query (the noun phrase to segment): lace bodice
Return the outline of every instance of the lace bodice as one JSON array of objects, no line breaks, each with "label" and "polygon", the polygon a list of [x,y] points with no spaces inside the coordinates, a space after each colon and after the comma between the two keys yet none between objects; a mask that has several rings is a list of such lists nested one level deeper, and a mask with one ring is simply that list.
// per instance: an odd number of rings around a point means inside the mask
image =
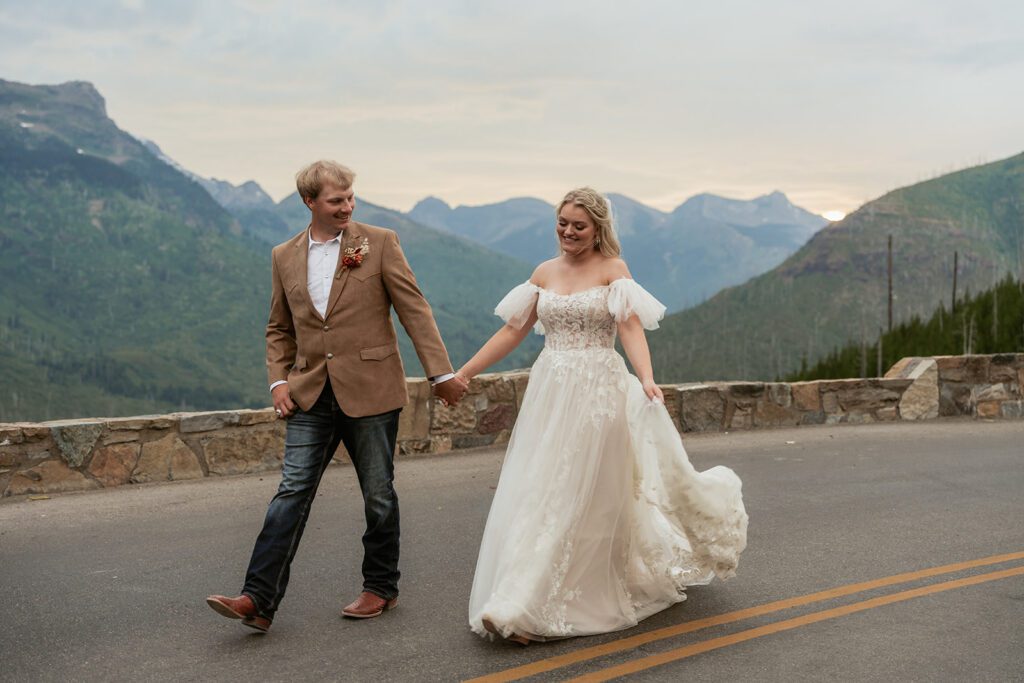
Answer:
[{"label": "lace bodice", "polygon": [[659,321],[664,315],[665,307],[632,279],[621,278],[607,285],[594,287],[571,294],[560,294],[546,290],[528,281],[511,290],[495,309],[495,313],[511,325],[521,328],[535,309],[539,318],[534,331],[547,336],[545,347],[549,350],[613,349],[617,323],[636,315],[646,329],[657,329]]},{"label": "lace bodice", "polygon": [[617,324],[607,307],[608,287],[596,287],[578,293],[563,295],[543,290],[539,294],[536,306],[539,320],[546,334],[545,347],[552,350],[562,350],[596,348],[613,348]]}]

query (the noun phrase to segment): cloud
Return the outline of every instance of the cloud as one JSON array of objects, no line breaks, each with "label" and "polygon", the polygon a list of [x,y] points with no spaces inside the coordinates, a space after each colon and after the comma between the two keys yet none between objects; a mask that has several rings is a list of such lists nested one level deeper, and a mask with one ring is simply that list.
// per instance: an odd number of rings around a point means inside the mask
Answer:
[{"label": "cloud", "polygon": [[256,0],[155,2],[144,0],[39,0],[0,8],[0,54],[7,78],[29,82],[94,81],[117,123],[153,140],[197,173],[242,181],[254,177],[277,197],[289,191],[293,169],[312,156],[335,155],[361,168],[361,185],[401,209],[428,193],[456,202],[479,203],[534,191],[549,197],[572,185],[590,183],[669,207],[685,194],[705,190],[752,196],[777,188],[818,203],[812,210],[853,209],[850,204],[964,158],[997,157],[1019,151],[1024,49],[1024,5],[1018,2],[983,0],[968,5],[950,0],[819,2],[812,9],[796,0],[683,3],[656,0],[605,6],[580,0],[327,2]]}]

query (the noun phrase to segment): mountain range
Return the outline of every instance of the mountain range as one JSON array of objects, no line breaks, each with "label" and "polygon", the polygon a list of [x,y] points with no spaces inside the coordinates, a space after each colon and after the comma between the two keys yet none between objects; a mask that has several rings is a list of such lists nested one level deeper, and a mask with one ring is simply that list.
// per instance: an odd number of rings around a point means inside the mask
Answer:
[{"label": "mountain range", "polygon": [[[269,292],[269,249],[304,228],[310,214],[295,194],[275,203],[255,182],[241,185],[196,176],[167,158],[154,143],[139,141],[113,124],[100,94],[87,82],[32,86],[0,80],[0,321],[0,422],[266,405],[263,336]],[[851,340],[873,341],[886,323],[887,240],[894,239],[894,322],[929,313],[951,295],[953,252],[958,252],[960,292],[984,290],[1007,273],[1020,277],[1024,258],[1024,154],[892,191],[820,230],[823,220],[794,206],[778,191],[747,202],[700,194],[667,213],[612,194],[627,259],[636,278],[675,310],[712,295],[710,299],[669,316],[649,340],[659,382],[783,377]],[[500,324],[490,312],[504,293],[528,277],[534,263],[554,255],[553,206],[527,197],[480,207],[455,207],[429,197],[406,214],[359,200],[356,219],[395,229],[433,309],[455,365],[462,363]],[[543,341],[534,335],[500,367],[527,367]],[[422,372],[406,337],[399,341],[409,375]]]},{"label": "mountain range", "polygon": [[[269,246],[305,228],[309,213],[298,200],[262,207],[237,206],[230,213],[201,185],[113,123],[98,92],[87,82],[38,87],[0,80],[0,283],[0,421],[25,420],[267,405],[263,336],[269,297]],[[501,323],[490,312],[505,291],[528,277],[531,266],[494,253],[470,241],[414,223],[404,217],[363,202],[358,219],[394,228],[431,304],[454,363],[464,361]],[[527,366],[542,342],[536,337],[505,361],[504,367]],[[400,340],[408,375],[423,374],[406,338]],[[248,208],[262,211],[263,223],[246,218]],[[218,197],[238,195],[236,187]]]},{"label": "mountain range", "polygon": [[[780,264],[829,221],[792,204],[783,193],[778,191],[750,200],[729,199],[710,194],[695,195],[668,214],[619,194],[609,194],[623,251],[634,277],[673,311],[698,304],[724,287],[739,284]],[[536,198],[517,198],[490,205],[452,207],[434,196],[419,201],[408,214],[414,221],[476,241],[491,249],[535,265],[556,255],[554,206]]]},{"label": "mountain range", "polygon": [[657,379],[668,382],[738,379],[772,379],[797,371],[805,359],[810,364],[851,340],[872,343],[888,325],[888,240],[893,239],[893,323],[931,315],[942,303],[952,301],[955,253],[959,294],[987,289],[1008,274],[1019,279],[1024,265],[1024,153],[1006,159],[969,168],[889,192],[814,235],[809,242],[773,270],[721,292],[699,306],[669,316],[649,339]]}]

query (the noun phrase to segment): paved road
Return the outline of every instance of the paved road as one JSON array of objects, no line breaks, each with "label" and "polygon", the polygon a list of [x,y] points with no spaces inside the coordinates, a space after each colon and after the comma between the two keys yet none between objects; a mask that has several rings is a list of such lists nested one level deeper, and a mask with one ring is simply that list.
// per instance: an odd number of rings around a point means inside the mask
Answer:
[{"label": "paved road", "polygon": [[[723,623],[556,668],[534,680],[558,680],[652,664],[651,656],[720,647],[634,674],[641,681],[865,681],[1024,680],[1024,464],[1024,423],[935,422],[931,423],[805,428],[687,438],[691,458],[699,469],[722,462],[742,476],[751,523],[748,547],[735,580],[691,590],[688,600],[623,633],[523,647],[480,640],[464,627],[475,553],[503,455],[495,450],[408,461],[398,467],[404,531],[402,605],[381,619],[364,622],[341,620],[337,612],[359,590],[360,503],[350,468],[338,466],[328,472],[292,573],[292,587],[270,633],[264,637],[214,614],[202,601],[208,592],[235,592],[277,477],[257,476],[148,486],[0,503],[0,680],[266,680],[423,681],[468,679],[563,655],[582,660],[596,644],[622,648],[621,639],[721,615]],[[1019,558],[929,576],[912,576],[888,585],[750,616],[737,610],[917,570],[1016,552]],[[1019,573],[968,586],[949,582],[1010,569]]]}]

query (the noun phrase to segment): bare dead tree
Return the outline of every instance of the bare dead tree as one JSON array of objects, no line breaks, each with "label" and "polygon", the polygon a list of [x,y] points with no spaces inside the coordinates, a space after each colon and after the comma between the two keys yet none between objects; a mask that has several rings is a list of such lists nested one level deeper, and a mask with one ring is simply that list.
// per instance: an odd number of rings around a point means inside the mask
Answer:
[{"label": "bare dead tree", "polygon": [[881,328],[879,328],[878,340],[876,377],[882,377],[883,349],[883,332]]},{"label": "bare dead tree", "polygon": [[892,249],[893,239],[891,233],[888,237],[888,326],[887,331],[892,332],[893,316],[893,254]]},{"label": "bare dead tree", "polygon": [[953,285],[951,307],[951,311],[955,316],[956,308],[957,280],[958,270],[958,251],[954,251]]}]

